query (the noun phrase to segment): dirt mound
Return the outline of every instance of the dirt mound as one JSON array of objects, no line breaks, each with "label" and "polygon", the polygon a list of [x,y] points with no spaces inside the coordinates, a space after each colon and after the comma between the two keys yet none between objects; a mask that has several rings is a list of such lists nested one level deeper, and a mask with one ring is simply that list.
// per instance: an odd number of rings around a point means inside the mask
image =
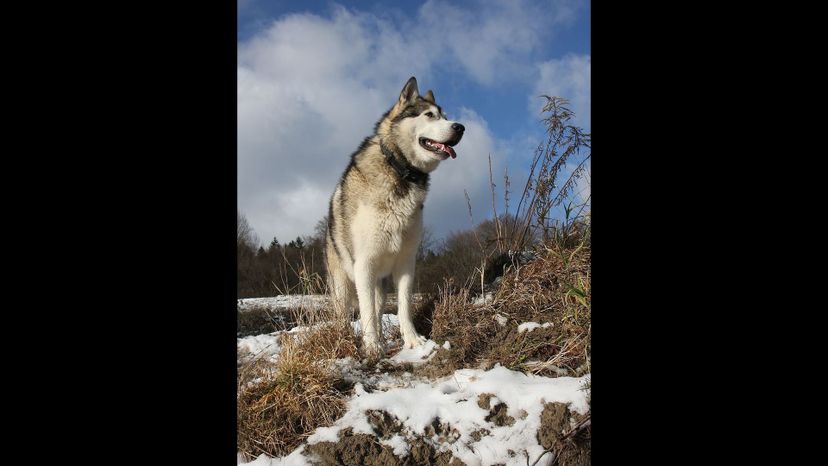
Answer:
[{"label": "dirt mound", "polygon": [[[310,456],[316,455],[319,465],[330,466],[338,465],[351,466],[427,466],[431,465],[444,466],[461,466],[465,464],[454,458],[450,452],[437,452],[433,445],[427,440],[417,439],[409,443],[409,454],[402,458],[396,456],[390,446],[379,443],[376,436],[360,433],[354,434],[350,428],[342,432],[338,442],[322,442],[308,446],[306,450]],[[387,434],[393,431],[393,418],[385,414],[371,419],[375,428]],[[378,420],[383,426],[374,425]],[[392,423],[384,426],[385,422]]]},{"label": "dirt mound", "polygon": [[[366,413],[368,422],[373,430],[373,435],[354,433],[352,428],[343,430],[337,442],[321,442],[307,447],[306,451],[309,456],[316,455],[323,465],[375,465],[380,466],[403,465],[413,466],[428,465],[459,466],[466,464],[454,457],[451,452],[438,452],[439,445],[455,443],[460,437],[459,432],[450,425],[436,418],[426,427],[423,435],[412,438],[404,432],[403,425],[397,418],[384,411],[373,410]],[[497,426],[512,426],[516,420],[507,414],[508,406],[504,403],[498,401],[491,407],[493,395],[487,393],[479,395],[478,406],[491,412],[485,419]],[[402,435],[408,447],[408,454],[402,458],[395,455],[392,447],[381,442],[397,435]],[[481,429],[471,434],[477,442],[490,433],[487,429]],[[551,431],[557,429],[559,417],[549,417]]]},{"label": "dirt mound", "polygon": [[486,393],[480,395],[478,399],[478,406],[484,409],[490,410],[490,414],[484,419],[489,422],[493,422],[497,426],[510,426],[514,424],[515,419],[507,414],[508,407],[505,403],[499,402],[494,407],[490,407],[493,395]]},{"label": "dirt mound", "polygon": [[412,372],[415,376],[422,377],[426,377],[433,380],[442,377],[453,374],[457,369],[465,367],[462,358],[462,353],[439,347],[435,352],[433,358],[426,364],[420,365],[412,368]]},{"label": "dirt mound", "polygon": [[546,403],[541,416],[541,425],[538,430],[537,437],[539,444],[548,450],[552,450],[557,456],[557,466],[582,466],[591,464],[591,431],[589,427],[577,431],[576,435],[566,435],[573,432],[573,428],[582,418],[577,414],[571,414],[566,404],[559,403]]},{"label": "dirt mound", "polygon": [[322,442],[308,446],[306,450],[310,456],[315,455],[319,460],[316,464],[322,465],[369,466],[388,466],[399,464],[398,458],[393,454],[393,449],[388,446],[380,444],[374,436],[366,434],[353,434],[352,429],[347,429],[341,436],[338,442]]}]

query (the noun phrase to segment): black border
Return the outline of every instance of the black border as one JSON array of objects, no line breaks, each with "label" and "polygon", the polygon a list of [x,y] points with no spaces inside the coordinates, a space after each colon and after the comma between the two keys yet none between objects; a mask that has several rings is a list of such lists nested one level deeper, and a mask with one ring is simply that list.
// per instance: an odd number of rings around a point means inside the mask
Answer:
[{"label": "black border", "polygon": [[[50,203],[29,209],[43,218],[37,244],[46,249],[47,273],[35,269],[31,274],[62,304],[30,313],[24,337],[45,326],[56,342],[41,356],[24,355],[34,375],[20,377],[42,411],[27,412],[27,420],[59,419],[92,419],[94,430],[63,428],[55,446],[77,449],[81,444],[85,458],[128,458],[149,464],[184,461],[236,464],[235,366],[236,32],[236,2],[208,2],[195,5],[111,5],[79,11],[60,11],[54,20],[37,24],[52,35],[18,34],[35,51],[15,69],[42,94],[20,118],[49,128],[15,138],[27,144],[21,158],[34,160],[33,174],[49,171],[33,187],[50,189]],[[732,181],[724,170],[740,164],[702,134],[710,106],[729,100],[732,82],[717,90],[707,78],[721,75],[721,56],[739,52],[719,44],[704,47],[705,17],[723,14],[718,4],[716,11],[604,3],[592,6],[592,125],[597,156],[593,161],[594,255],[593,402],[595,406],[593,455],[599,465],[621,458],[641,465],[643,456],[686,459],[692,450],[706,463],[709,451],[693,450],[700,435],[717,436],[707,428],[721,403],[722,385],[705,392],[706,382],[721,374],[730,348],[714,341],[719,354],[710,355],[710,331],[721,338],[728,312],[719,312],[714,297],[719,263],[712,258],[722,243],[742,241],[724,220],[727,213],[715,209],[732,191],[707,189],[713,184]],[[43,385],[43,364],[64,369],[68,377]],[[39,440],[43,423],[26,431]],[[722,164],[713,169],[708,162],[712,152]]]}]

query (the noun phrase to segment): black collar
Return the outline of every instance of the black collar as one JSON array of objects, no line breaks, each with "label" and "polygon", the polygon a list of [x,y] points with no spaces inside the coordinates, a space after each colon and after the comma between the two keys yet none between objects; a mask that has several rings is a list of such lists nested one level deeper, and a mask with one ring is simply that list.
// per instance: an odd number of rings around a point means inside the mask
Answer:
[{"label": "black collar", "polygon": [[394,152],[383,144],[380,144],[381,151],[385,156],[387,162],[399,175],[403,179],[414,183],[419,186],[424,187],[428,182],[429,178],[429,174],[418,169],[410,164],[401,156],[396,156]]}]

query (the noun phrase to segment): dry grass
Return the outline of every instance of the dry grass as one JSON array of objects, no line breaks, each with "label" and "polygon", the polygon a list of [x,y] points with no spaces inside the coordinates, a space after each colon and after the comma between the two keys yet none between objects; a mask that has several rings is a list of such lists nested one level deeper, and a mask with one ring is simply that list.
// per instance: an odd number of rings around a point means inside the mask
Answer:
[{"label": "dry grass", "polygon": [[[451,355],[446,357],[455,362],[447,368],[499,363],[508,368],[544,375],[578,375],[589,372],[591,325],[590,248],[588,234],[579,233],[576,241],[548,241],[539,251],[536,259],[520,267],[508,269],[492,303],[480,306],[471,305],[468,289],[444,289],[435,307],[432,337],[439,343],[448,339],[452,346]],[[552,327],[518,333],[517,325],[524,322],[553,323]]]},{"label": "dry grass", "polygon": [[[445,287],[434,304],[432,336],[439,344],[448,339],[452,346],[450,350],[441,349],[434,363],[425,365],[431,376],[445,375],[460,367],[500,364],[509,368],[548,376],[581,374],[589,370],[591,318],[590,253],[588,235],[579,235],[580,240],[550,241],[537,251],[537,258],[525,265],[507,270],[493,301],[484,305],[472,305],[468,288]],[[284,456],[296,448],[318,427],[332,424],[344,413],[346,396],[351,388],[331,364],[335,359],[347,357],[358,358],[359,344],[349,323],[332,321],[330,310],[299,309],[292,319],[309,331],[282,334],[281,350],[275,363],[263,358],[244,363],[239,369],[238,390],[238,449],[250,460],[263,453],[273,457]],[[551,322],[554,326],[521,333],[517,331],[518,324],[531,321],[540,323]]]},{"label": "dry grass", "polygon": [[325,321],[327,311],[307,311],[303,313],[297,313],[297,320],[310,329],[306,331],[282,335],[280,343],[282,349],[275,363],[260,359],[246,363],[239,369],[237,409],[238,450],[252,459],[264,452],[272,457],[284,456],[297,447],[318,427],[332,424],[344,412],[346,391],[350,388],[332,366],[333,359],[357,356],[357,340],[350,325],[344,322]]}]

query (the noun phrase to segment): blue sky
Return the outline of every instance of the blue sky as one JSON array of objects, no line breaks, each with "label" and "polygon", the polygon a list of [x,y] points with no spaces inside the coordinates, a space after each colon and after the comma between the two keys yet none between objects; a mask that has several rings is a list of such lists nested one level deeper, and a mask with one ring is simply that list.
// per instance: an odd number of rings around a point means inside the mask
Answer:
[{"label": "blue sky", "polygon": [[[508,166],[514,192],[521,188],[534,148],[543,140],[540,119],[541,92],[570,98],[580,126],[590,129],[590,6],[588,1],[473,0],[457,1],[440,0],[392,2],[364,1],[341,2],[240,0],[238,14],[239,206],[265,245],[275,236],[282,242],[311,233],[314,225],[326,212],[327,200],[352,151],[371,131],[375,122],[393,103],[408,76],[417,76],[421,92],[431,89],[449,117],[467,125],[466,137],[457,147],[458,158],[443,163],[432,176],[432,189],[426,202],[425,221],[437,238],[470,226],[464,192],[471,196],[475,222],[491,215],[487,156],[491,154],[498,184]],[[578,190],[588,193],[588,184]]]}]

